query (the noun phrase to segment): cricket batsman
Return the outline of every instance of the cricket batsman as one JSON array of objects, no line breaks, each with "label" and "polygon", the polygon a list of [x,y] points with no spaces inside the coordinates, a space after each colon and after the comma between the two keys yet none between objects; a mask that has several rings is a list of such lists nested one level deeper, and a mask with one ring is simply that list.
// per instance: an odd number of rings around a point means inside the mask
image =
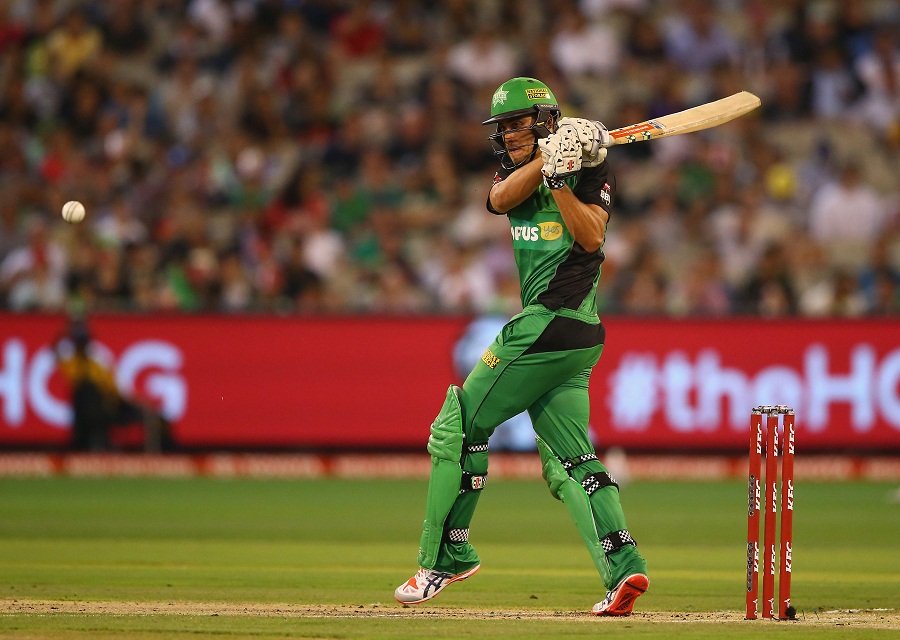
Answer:
[{"label": "cricket batsman", "polygon": [[616,483],[596,455],[588,434],[590,373],[601,355],[606,334],[598,316],[596,296],[604,255],[602,250],[615,187],[606,158],[609,133],[601,123],[577,118],[561,118],[560,106],[548,86],[534,78],[517,77],[504,82],[493,94],[489,119],[483,123],[497,127],[490,140],[501,162],[488,197],[487,210],[508,217],[520,281],[523,310],[505,325],[460,387],[452,385],[431,428],[427,449],[433,458],[418,558],[419,570],[395,590],[395,599],[404,604],[418,604],[432,599],[452,583],[471,577],[481,567],[479,558],[469,539],[469,526],[488,474],[488,440],[497,425],[527,409],[535,429],[544,478],[553,496],[564,503],[604,583],[607,596],[591,608],[594,615],[630,615],[635,601],[649,586],[646,563],[626,525]]}]

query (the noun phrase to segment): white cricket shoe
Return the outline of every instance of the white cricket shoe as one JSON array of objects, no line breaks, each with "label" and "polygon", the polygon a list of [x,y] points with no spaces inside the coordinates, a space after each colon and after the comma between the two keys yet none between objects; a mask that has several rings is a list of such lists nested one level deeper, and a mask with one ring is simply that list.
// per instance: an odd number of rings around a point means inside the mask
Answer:
[{"label": "white cricket shoe", "polygon": [[605,599],[592,607],[592,614],[599,616],[626,616],[631,614],[635,600],[649,588],[649,578],[645,574],[637,573],[628,576],[621,581],[617,587],[607,592]]},{"label": "white cricket shoe", "polygon": [[449,585],[457,581],[463,580],[475,574],[480,569],[480,564],[458,574],[453,574],[420,568],[415,575],[395,590],[394,596],[397,601],[405,605],[418,604],[433,598]]}]

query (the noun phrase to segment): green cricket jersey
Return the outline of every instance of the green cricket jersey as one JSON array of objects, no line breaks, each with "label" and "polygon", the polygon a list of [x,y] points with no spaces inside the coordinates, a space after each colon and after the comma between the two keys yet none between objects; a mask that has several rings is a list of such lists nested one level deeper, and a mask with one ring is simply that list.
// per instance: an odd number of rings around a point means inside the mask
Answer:
[{"label": "green cricket jersey", "polygon": [[[552,310],[563,308],[571,309],[596,316],[596,291],[604,258],[602,247],[595,252],[589,253],[573,240],[549,189],[541,184],[530,197],[506,213],[509,220],[515,258],[519,274],[523,308],[532,304],[540,304]],[[608,163],[604,162],[599,166],[585,169],[565,180],[578,199],[587,204],[598,204],[609,213],[616,182],[609,172]],[[494,183],[500,182],[510,175],[510,171],[501,169],[495,176]],[[493,209],[488,198],[487,207],[492,213],[502,215]]]}]

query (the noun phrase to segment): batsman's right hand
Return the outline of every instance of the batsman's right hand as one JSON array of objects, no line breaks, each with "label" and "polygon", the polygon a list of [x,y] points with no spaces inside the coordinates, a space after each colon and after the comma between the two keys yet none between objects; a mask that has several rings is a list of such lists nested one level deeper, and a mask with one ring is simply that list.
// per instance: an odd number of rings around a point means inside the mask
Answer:
[{"label": "batsman's right hand", "polygon": [[551,179],[561,179],[574,174],[582,169],[582,146],[579,140],[577,132],[571,125],[563,125],[555,132],[546,138],[539,139],[538,144],[542,154],[543,165],[541,171],[544,176]]}]

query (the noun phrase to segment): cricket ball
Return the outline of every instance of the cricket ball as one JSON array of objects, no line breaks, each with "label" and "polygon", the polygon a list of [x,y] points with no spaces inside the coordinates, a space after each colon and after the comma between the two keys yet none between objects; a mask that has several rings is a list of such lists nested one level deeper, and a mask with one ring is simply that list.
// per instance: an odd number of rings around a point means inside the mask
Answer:
[{"label": "cricket ball", "polygon": [[77,223],[83,220],[85,216],[85,207],[80,201],[68,201],[63,205],[61,213],[62,216],[65,221],[71,223]]}]

